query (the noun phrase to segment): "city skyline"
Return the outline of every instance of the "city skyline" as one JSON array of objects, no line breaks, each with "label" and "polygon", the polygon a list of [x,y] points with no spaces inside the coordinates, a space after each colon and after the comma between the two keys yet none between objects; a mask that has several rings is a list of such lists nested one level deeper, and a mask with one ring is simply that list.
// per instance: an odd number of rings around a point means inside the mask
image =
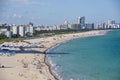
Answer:
[{"label": "city skyline", "polygon": [[0,22],[11,24],[20,24],[25,23],[32,22],[36,25],[41,25],[39,24],[48,25],[61,24],[66,20],[70,22],[76,22],[77,20],[76,18],[79,16],[83,16],[87,17],[86,21],[89,22],[102,22],[106,21],[110,19],[112,20],[116,20],[116,22],[120,22],[119,11],[119,0],[99,0],[101,1],[95,0],[91,0],[94,2],[92,2],[89,0],[73,0],[75,1],[69,0],[58,0],[60,1],[52,0],[53,1],[45,0],[1,0],[0,3],[0,12],[1,10],[0,17]]}]

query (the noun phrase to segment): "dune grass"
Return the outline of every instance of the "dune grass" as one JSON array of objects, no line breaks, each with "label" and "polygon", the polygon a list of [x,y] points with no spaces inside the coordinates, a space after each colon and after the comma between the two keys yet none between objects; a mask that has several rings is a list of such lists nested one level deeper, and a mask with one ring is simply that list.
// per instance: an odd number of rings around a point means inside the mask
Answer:
[{"label": "dune grass", "polygon": [[19,40],[24,40],[26,38],[8,38],[6,39],[0,39],[0,44],[5,43],[3,42],[7,42]]}]

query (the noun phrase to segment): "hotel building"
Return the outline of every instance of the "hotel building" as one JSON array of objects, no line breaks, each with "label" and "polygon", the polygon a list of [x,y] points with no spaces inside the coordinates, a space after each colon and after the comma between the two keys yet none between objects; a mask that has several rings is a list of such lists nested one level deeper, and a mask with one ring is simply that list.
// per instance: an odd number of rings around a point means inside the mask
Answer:
[{"label": "hotel building", "polygon": [[14,34],[18,34],[19,32],[19,28],[15,25],[13,25],[12,28],[12,33]]},{"label": "hotel building", "polygon": [[25,27],[23,26],[19,26],[19,34],[21,37],[25,37]]}]

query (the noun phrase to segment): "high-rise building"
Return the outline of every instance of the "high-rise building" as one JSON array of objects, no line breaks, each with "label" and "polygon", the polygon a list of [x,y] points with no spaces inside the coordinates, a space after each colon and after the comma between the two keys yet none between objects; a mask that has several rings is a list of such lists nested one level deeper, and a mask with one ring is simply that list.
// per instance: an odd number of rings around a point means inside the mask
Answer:
[{"label": "high-rise building", "polygon": [[12,29],[13,34],[18,34],[19,29],[15,24],[14,26],[13,24]]},{"label": "high-rise building", "polygon": [[28,36],[32,36],[34,32],[34,28],[32,23],[30,23],[25,25],[24,24],[25,30],[25,34]]},{"label": "high-rise building", "polygon": [[82,17],[78,17],[77,19],[77,23],[80,24],[80,18]]},{"label": "high-rise building", "polygon": [[74,30],[80,30],[81,29],[80,24],[71,24],[71,29]]},{"label": "high-rise building", "polygon": [[86,23],[85,26],[86,24],[85,28],[89,30],[93,30],[94,28],[94,23]]},{"label": "high-rise building", "polygon": [[21,37],[25,37],[25,27],[23,26],[19,26],[19,34]]},{"label": "high-rise building", "polygon": [[77,19],[78,23],[76,24],[80,24],[80,29],[85,29],[85,17],[83,15],[82,17],[78,17],[78,21]]},{"label": "high-rise building", "polygon": [[30,31],[29,31],[31,34],[32,36],[34,32],[34,28],[31,24],[30,27]]},{"label": "high-rise building", "polygon": [[82,17],[78,17],[78,24],[86,25],[85,24],[85,17],[84,16]]},{"label": "high-rise building", "polygon": [[106,23],[104,22],[99,24],[99,29],[106,29],[107,27]]},{"label": "high-rise building", "polygon": [[68,25],[68,21],[64,21],[64,25]]},{"label": "high-rise building", "polygon": [[115,20],[108,20],[108,24],[115,24]]}]

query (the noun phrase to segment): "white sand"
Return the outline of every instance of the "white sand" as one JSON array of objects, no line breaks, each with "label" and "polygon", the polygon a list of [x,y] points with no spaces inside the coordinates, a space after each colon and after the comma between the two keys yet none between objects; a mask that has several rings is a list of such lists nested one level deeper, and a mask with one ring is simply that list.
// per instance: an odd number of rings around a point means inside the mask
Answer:
[{"label": "white sand", "polygon": [[[32,53],[30,54],[26,53],[28,54],[23,53],[25,54],[17,54],[13,56],[0,56],[0,66],[4,65],[5,68],[0,68],[0,80],[55,80],[55,77],[50,73],[49,66],[46,65],[45,60],[45,54],[40,54],[36,53],[38,54]],[[52,37],[40,38],[35,39],[25,40],[26,42],[16,42],[18,43],[9,42],[4,43],[4,45],[15,46],[28,46],[26,47],[34,46],[41,47],[39,46],[44,46],[44,48],[29,48],[24,50],[34,50],[43,52],[52,47],[56,45],[57,44],[68,41],[74,39],[78,38],[82,38],[92,36],[100,36],[106,34],[106,32],[109,32],[105,30],[99,30],[101,31],[95,30],[97,31],[92,31],[80,33],[69,34],[65,34],[57,35]],[[27,42],[31,42],[29,43],[25,43]]]},{"label": "white sand", "polygon": [[0,80],[47,80],[49,79],[54,80],[54,78],[50,73],[48,67],[44,62],[44,55],[40,54],[18,54],[10,57],[4,56],[0,56],[0,60],[1,64],[5,66],[5,68],[0,68]]}]

